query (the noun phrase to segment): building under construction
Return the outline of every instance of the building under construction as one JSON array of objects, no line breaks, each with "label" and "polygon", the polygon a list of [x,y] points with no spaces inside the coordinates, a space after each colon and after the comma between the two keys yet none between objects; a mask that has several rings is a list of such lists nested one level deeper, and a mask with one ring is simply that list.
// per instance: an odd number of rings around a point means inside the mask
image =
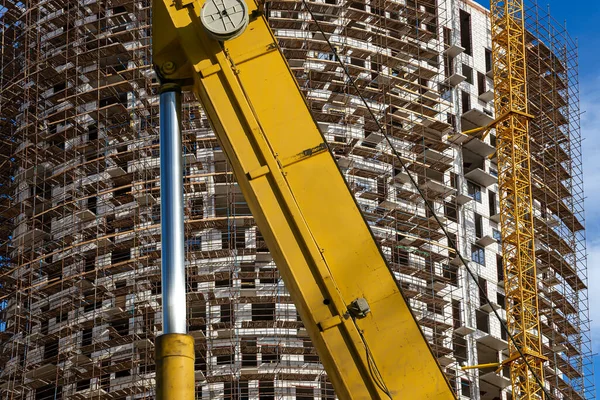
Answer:
[{"label": "building under construction", "polygon": [[[0,66],[0,399],[151,399],[155,388],[154,339],[162,330],[160,266],[160,204],[157,82],[151,58],[151,1],[145,0],[0,0],[1,57]],[[461,370],[461,366],[498,362],[507,358],[507,335],[496,315],[506,318],[494,132],[486,136],[462,134],[494,121],[490,20],[486,9],[467,0],[275,0],[267,3],[267,16],[312,111],[439,362],[460,399],[512,400],[508,370]],[[188,94],[184,106],[185,210],[188,330],[196,340],[197,399],[334,399],[335,394],[218,143],[198,103]],[[586,399],[594,397],[588,308],[576,41],[542,9],[529,2],[526,14],[530,126],[539,300],[546,389],[557,399]],[[383,126],[408,169],[405,173],[378,126]],[[478,279],[469,276],[449,241],[454,242]],[[425,199],[433,204],[438,221],[425,206]],[[347,64],[348,78],[334,53]]]}]

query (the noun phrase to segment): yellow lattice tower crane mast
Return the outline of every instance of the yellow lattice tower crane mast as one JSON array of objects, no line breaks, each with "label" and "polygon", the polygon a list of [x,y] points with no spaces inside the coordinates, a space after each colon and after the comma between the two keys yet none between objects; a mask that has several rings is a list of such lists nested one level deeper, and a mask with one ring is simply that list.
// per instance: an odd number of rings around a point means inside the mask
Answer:
[{"label": "yellow lattice tower crane mast", "polygon": [[492,49],[495,95],[496,129],[502,241],[505,280],[507,327],[514,340],[509,340],[509,363],[514,399],[543,399],[544,391],[540,383],[544,383],[543,366],[545,359],[541,352],[540,325],[538,307],[535,248],[528,125],[531,117],[528,113],[527,78],[523,0],[491,0],[491,15]]}]

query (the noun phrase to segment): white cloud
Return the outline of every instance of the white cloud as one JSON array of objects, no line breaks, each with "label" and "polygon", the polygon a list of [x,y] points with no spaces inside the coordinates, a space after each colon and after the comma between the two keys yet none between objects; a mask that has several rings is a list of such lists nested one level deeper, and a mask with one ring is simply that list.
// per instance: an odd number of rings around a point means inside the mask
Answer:
[{"label": "white cloud", "polygon": [[584,185],[585,194],[587,199],[585,204],[586,208],[586,217],[589,233],[596,231],[595,227],[600,220],[600,109],[600,76],[595,79],[588,80],[582,88],[581,97],[581,108],[584,113],[581,118],[583,142],[582,141],[583,155]]},{"label": "white cloud", "polygon": [[588,274],[588,287],[592,333],[592,341],[595,352],[600,350],[600,77],[593,79],[586,79],[586,83],[581,90],[581,108],[584,113],[581,120],[582,124],[582,135],[585,139],[582,143],[584,180],[586,226],[588,238],[588,258],[587,262]]},{"label": "white cloud", "polygon": [[589,311],[591,322],[591,326],[592,330],[591,335],[594,352],[598,352],[600,349],[600,306],[597,305],[600,303],[600,291],[597,283],[600,282],[600,238],[598,238],[594,241],[588,241],[588,279]]}]

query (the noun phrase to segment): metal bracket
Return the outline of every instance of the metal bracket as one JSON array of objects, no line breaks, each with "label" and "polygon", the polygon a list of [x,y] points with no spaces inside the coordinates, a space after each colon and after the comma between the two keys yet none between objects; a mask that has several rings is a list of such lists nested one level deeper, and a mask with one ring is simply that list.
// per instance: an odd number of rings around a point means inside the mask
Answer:
[{"label": "metal bracket", "polygon": [[340,316],[338,315],[337,315],[322,321],[318,323],[318,325],[321,331],[325,331],[334,327],[341,324],[342,320]]},{"label": "metal bracket", "polygon": [[270,171],[267,165],[264,165],[255,170],[251,171],[248,172],[247,175],[250,180],[254,180],[255,179],[263,176],[269,173]]},{"label": "metal bracket", "polygon": [[194,0],[177,0],[176,3],[177,8],[180,9],[189,5],[193,4],[196,1]]},{"label": "metal bracket", "polygon": [[303,160],[326,151],[328,150],[327,144],[324,142],[314,147],[306,149],[299,153],[293,156],[287,157],[279,161],[282,168],[284,168]]},{"label": "metal bracket", "polygon": [[[469,366],[462,366],[461,369],[463,371],[475,369],[496,368],[495,373],[499,373],[504,366],[509,365],[517,360],[522,358],[519,352],[513,354],[509,357],[501,362],[481,364]],[[537,358],[543,361],[548,361],[548,358],[540,354],[534,353],[526,350],[522,350],[523,356],[529,356]]]},{"label": "metal bracket", "polygon": [[495,128],[499,123],[501,123],[511,116],[517,114],[515,115],[520,115],[525,117],[530,120],[536,117],[533,115],[516,110],[512,110],[497,118],[486,126],[472,129],[462,132],[462,134],[468,135],[472,135],[479,132],[483,132],[480,139],[482,140],[489,134],[490,130]]}]

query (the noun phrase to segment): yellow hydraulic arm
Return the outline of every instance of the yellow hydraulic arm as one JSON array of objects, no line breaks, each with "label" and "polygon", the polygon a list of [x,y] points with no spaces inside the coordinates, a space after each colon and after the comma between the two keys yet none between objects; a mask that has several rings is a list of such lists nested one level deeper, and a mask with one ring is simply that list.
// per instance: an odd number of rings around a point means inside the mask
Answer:
[{"label": "yellow hydraulic arm", "polygon": [[[239,185],[274,258],[339,397],[345,399],[455,399],[453,392],[431,351],[333,158],[324,139],[311,115],[299,88],[267,24],[260,5],[254,1],[232,0],[153,0],[153,59],[162,82],[192,90],[200,100],[233,169]],[[231,32],[238,28],[236,39],[224,40],[223,32]],[[208,30],[204,24],[208,21],[219,21]],[[157,385],[166,385],[159,376]],[[226,26],[233,20],[233,28]]]}]

